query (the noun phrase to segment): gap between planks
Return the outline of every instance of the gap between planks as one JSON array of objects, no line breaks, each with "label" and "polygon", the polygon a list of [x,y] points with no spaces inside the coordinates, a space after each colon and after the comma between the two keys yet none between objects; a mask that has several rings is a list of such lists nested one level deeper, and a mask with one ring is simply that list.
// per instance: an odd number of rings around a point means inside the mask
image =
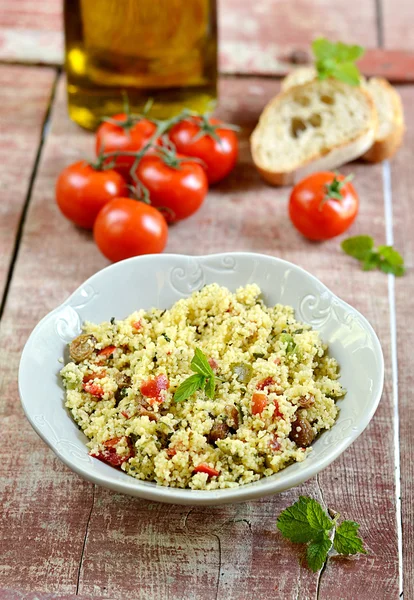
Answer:
[{"label": "gap between planks", "polygon": [[33,187],[37,174],[43,147],[48,133],[51,111],[53,104],[60,75],[60,69],[57,69],[53,83],[41,130],[38,147],[34,161],[32,172],[30,176],[27,190],[19,221],[6,279],[3,295],[0,302],[0,321],[2,319],[8,296],[18,255],[24,227],[32,194]]},{"label": "gap between planks", "polygon": [[[399,412],[398,371],[397,336],[395,298],[395,276],[388,273],[388,294],[389,302],[391,350],[392,382],[393,414],[394,444],[395,478],[396,510],[398,553],[399,591],[399,597],[403,599],[403,552],[402,529],[401,490],[400,449],[400,442],[399,429],[400,425]],[[392,192],[391,171],[389,161],[384,161],[382,165],[382,170],[384,201],[386,244],[392,246],[394,242],[393,227]]]}]

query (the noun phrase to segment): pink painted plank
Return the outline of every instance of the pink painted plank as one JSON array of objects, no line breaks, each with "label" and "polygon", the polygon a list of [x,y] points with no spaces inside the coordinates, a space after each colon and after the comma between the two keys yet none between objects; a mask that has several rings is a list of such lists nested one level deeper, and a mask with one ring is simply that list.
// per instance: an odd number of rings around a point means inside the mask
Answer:
[{"label": "pink painted plank", "polygon": [[284,73],[292,53],[298,50],[307,50],[311,41],[320,35],[353,43],[359,43],[367,47],[375,47],[377,43],[376,16],[375,3],[341,0],[332,1],[328,0],[282,0],[278,2],[271,0],[263,0],[256,2],[233,0],[219,0],[220,17],[219,21],[220,39],[220,64],[222,73],[238,73],[273,74]]},{"label": "pink painted plank", "polygon": [[414,51],[414,42],[412,34],[412,24],[414,20],[414,3],[409,0],[399,0],[397,3],[392,0],[381,0],[383,17],[383,27],[384,47],[388,49],[398,49],[402,48]]},{"label": "pink painted plank", "polygon": [[414,334],[414,325],[412,315],[414,284],[414,242],[413,237],[414,219],[412,213],[412,207],[414,200],[414,193],[411,174],[413,161],[414,139],[414,88],[410,86],[399,90],[402,96],[407,126],[406,136],[403,146],[391,163],[391,171],[395,245],[404,256],[408,271],[404,277],[395,280],[399,390],[401,459],[402,516],[404,569],[404,598],[414,598],[414,542],[413,538],[414,506],[414,449],[413,445],[414,399],[413,395],[414,379],[411,342]]},{"label": "pink painted plank", "polygon": [[[257,502],[209,509],[166,506],[133,499],[96,488],[93,500],[91,487],[69,472],[30,430],[18,404],[15,377],[19,354],[28,332],[40,317],[63,300],[84,279],[107,264],[94,245],[90,235],[75,228],[60,215],[54,203],[54,180],[63,166],[91,152],[94,139],[67,119],[62,81],[53,111],[51,130],[44,149],[4,318],[0,343],[7,351],[0,356],[0,398],[5,399],[6,439],[19,441],[19,469],[7,467],[9,513],[3,525],[10,533],[6,539],[7,557],[0,572],[2,585],[19,590],[74,594],[79,568],[79,593],[123,600],[133,588],[141,598],[181,600],[188,597],[247,600],[251,589],[260,599],[333,598],[332,589],[345,600],[397,597],[397,567],[392,446],[392,412],[388,386],[370,429],[332,467],[300,488]],[[279,87],[269,80],[228,78],[221,82],[221,116],[242,126],[240,164],[231,176],[210,192],[204,207],[192,218],[171,228],[168,252],[203,253],[227,250],[251,250],[280,256],[306,267],[371,319],[383,342],[389,376],[389,340],[386,277],[379,273],[364,274],[353,261],[340,253],[337,239],[322,246],[306,242],[292,229],[286,215],[287,189],[269,188],[261,181],[251,162],[247,138],[264,103]],[[348,517],[359,520],[371,554],[356,560],[331,560],[320,579],[298,564],[302,549],[284,541],[276,531],[274,522],[281,510],[297,498],[300,493],[310,494]],[[357,186],[363,193],[362,211],[352,232],[369,232],[383,240],[384,227],[379,166],[355,165]],[[21,553],[23,531],[36,541],[26,555]],[[11,569],[18,559],[19,571]],[[377,467],[381,449],[381,471]]]},{"label": "pink painted plank", "polygon": [[[299,565],[297,549],[293,549],[276,534],[275,521],[279,512],[296,498],[298,490],[246,507],[247,517],[252,512],[253,537],[247,523],[225,524],[226,519],[238,518],[240,507],[226,508],[223,517],[210,519],[211,511],[205,510],[189,515],[185,526],[186,509],[147,503],[96,489],[93,502],[91,486],[83,482],[61,465],[36,437],[23,417],[17,398],[15,374],[24,339],[40,317],[60,302],[86,277],[107,264],[94,245],[90,235],[75,228],[60,215],[54,203],[54,181],[62,167],[82,156],[89,156],[93,145],[93,138],[69,121],[66,114],[64,86],[61,82],[53,112],[51,130],[45,145],[33,194],[15,273],[4,316],[1,344],[8,351],[0,357],[0,398],[6,398],[5,415],[12,409],[13,415],[6,424],[6,438],[18,443],[21,468],[7,467],[7,499],[11,509],[0,528],[5,530],[7,553],[0,576],[2,584],[19,590],[69,594],[76,588],[78,571],[80,565],[79,593],[124,599],[131,589],[139,590],[142,598],[165,598],[170,585],[172,598],[181,599],[196,594],[201,598],[214,597],[218,585],[232,590],[232,598],[241,598],[241,590],[256,583],[264,600],[275,597],[276,587],[284,598],[295,598],[298,580],[305,584],[310,598],[316,598],[317,577]],[[211,202],[197,219],[187,223],[188,236],[180,251],[189,251],[197,227],[209,220],[216,209]],[[230,81],[224,83],[223,91],[229,108],[236,105],[239,91]],[[22,530],[35,541],[28,552],[21,556]],[[316,482],[311,480],[302,491],[320,498]],[[182,229],[177,228],[171,237],[170,251],[182,236]],[[227,527],[225,537],[219,540],[218,526]],[[19,571],[11,569],[19,556]],[[0,464],[4,464],[9,449],[2,447],[5,454]],[[222,192],[217,192],[211,197],[224,199]],[[254,175],[254,186],[264,187]],[[85,555],[81,551],[86,530]],[[269,574],[269,564],[278,566]],[[237,198],[243,194],[234,188]],[[224,576],[219,571],[222,560]],[[244,554],[239,549],[247,544]],[[286,576],[280,579],[281,568]]]},{"label": "pink painted plank", "polygon": [[19,222],[25,201],[37,151],[40,142],[42,126],[46,113],[55,75],[54,70],[2,65],[0,69],[0,162],[2,166],[0,177],[1,200],[0,209],[0,298],[2,298],[13,250]]},{"label": "pink painted plank", "polygon": [[58,0],[43,0],[39,2],[32,0],[20,0],[16,2],[12,0],[3,0],[0,5],[0,59],[18,62],[57,64],[61,63],[63,58],[63,44],[61,6],[62,2]]},{"label": "pink painted plank", "polygon": [[[328,0],[302,0],[294,2],[284,0],[276,3],[272,0],[263,0],[253,3],[248,0],[219,0],[220,68],[223,73],[239,73],[276,74],[285,72],[293,51],[306,48],[315,36],[321,35],[362,44],[369,47],[376,47],[377,41],[375,3],[355,0],[337,0],[334,4]],[[0,9],[0,59],[55,64],[61,63],[63,59],[63,42],[61,30],[61,0],[45,0],[36,3],[31,0],[22,0],[17,4],[11,0],[3,0]]]}]

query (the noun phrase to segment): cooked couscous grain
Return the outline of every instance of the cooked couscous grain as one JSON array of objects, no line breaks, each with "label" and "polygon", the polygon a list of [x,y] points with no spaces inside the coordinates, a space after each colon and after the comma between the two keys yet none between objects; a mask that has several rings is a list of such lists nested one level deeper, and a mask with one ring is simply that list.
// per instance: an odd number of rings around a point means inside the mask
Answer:
[{"label": "cooked couscous grain", "polygon": [[[137,311],[124,320],[113,320],[99,324],[85,323],[83,334],[70,344],[71,361],[61,371],[66,389],[66,405],[87,437],[91,455],[137,478],[166,486],[209,490],[243,485],[271,475],[293,462],[304,460],[316,435],[334,424],[338,411],[336,400],[344,395],[340,382],[337,362],[327,355],[327,348],[321,341],[318,334],[307,325],[296,322],[293,309],[288,306],[265,307],[258,285],[249,285],[233,293],[213,283],[186,299],[179,300],[170,310]],[[194,373],[191,366],[196,349],[202,350],[215,374],[216,385],[213,398],[208,397],[205,389],[200,388],[184,401],[175,401],[174,394],[181,383]]]}]

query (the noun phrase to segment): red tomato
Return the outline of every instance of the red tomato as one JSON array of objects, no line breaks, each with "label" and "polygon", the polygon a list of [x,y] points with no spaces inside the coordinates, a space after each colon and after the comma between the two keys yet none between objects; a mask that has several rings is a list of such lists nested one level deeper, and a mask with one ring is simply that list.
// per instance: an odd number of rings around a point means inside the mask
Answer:
[{"label": "red tomato", "polygon": [[266,386],[267,387],[273,385],[275,382],[274,378],[270,376],[262,380],[257,383],[256,389],[260,390],[264,390]]},{"label": "red tomato", "polygon": [[132,325],[133,329],[138,332],[139,331],[142,329],[142,324],[141,320],[139,320],[132,323]]},{"label": "red tomato", "polygon": [[313,174],[299,182],[292,190],[289,205],[289,212],[293,225],[307,238],[313,240],[326,240],[341,234],[347,230],[353,222],[358,212],[359,202],[358,196],[352,184],[343,175],[339,175],[332,172],[321,172]]},{"label": "red tomato", "polygon": [[209,183],[214,184],[227,176],[236,164],[238,155],[238,141],[236,133],[230,129],[226,129],[224,124],[219,119],[207,119],[203,117],[192,117],[180,122],[171,128],[168,135],[179,153],[188,156],[196,157],[203,161]]},{"label": "red tomato", "polygon": [[[149,120],[144,118],[136,122],[132,121],[128,115],[122,113],[112,117],[112,121],[118,121],[118,124],[106,121],[101,124],[96,133],[96,152],[98,156],[100,153],[123,152],[138,152],[148,143],[156,131],[156,125]],[[108,159],[108,162],[114,160],[116,170],[128,179],[131,168],[134,162],[135,158],[131,156],[120,156],[113,159]]]},{"label": "red tomato", "polygon": [[221,472],[211,467],[205,463],[201,463],[193,469],[193,473],[197,473],[202,472],[200,473],[205,473],[210,477],[219,476]]},{"label": "red tomato", "polygon": [[267,397],[265,394],[261,393],[254,393],[252,396],[252,405],[251,410],[253,415],[261,414],[264,409],[266,408],[267,404]]},{"label": "red tomato", "polygon": [[187,218],[199,209],[208,191],[208,182],[203,168],[198,164],[179,155],[176,156],[176,166],[169,166],[160,155],[148,155],[143,157],[138,166],[137,175],[142,184],[148,189],[150,200],[152,205],[161,209],[165,209],[164,214],[166,221],[172,223]]},{"label": "red tomato", "polygon": [[89,393],[97,398],[101,399],[104,395],[104,391],[101,385],[94,383],[93,380],[90,380],[85,383],[83,383],[83,389],[88,393]]},{"label": "red tomato", "polygon": [[165,375],[161,374],[152,379],[146,381],[141,384],[140,389],[141,393],[146,397],[155,399],[158,401],[162,400],[161,392],[168,389],[170,385],[168,378]]},{"label": "red tomato", "polygon": [[91,456],[96,458],[100,460],[105,463],[115,467],[119,467],[125,462],[135,455],[134,449],[131,440],[127,437],[127,442],[129,450],[126,455],[119,455],[116,450],[116,445],[124,438],[118,437],[105,441],[104,443],[105,449],[94,454],[91,452]]},{"label": "red tomato", "polygon": [[83,376],[83,380],[82,380],[84,384],[94,379],[101,379],[105,377],[106,375],[106,371],[105,371],[97,373],[95,372],[94,372],[90,374],[86,374]]},{"label": "red tomato", "polygon": [[97,170],[86,162],[80,161],[67,167],[60,173],[56,185],[56,201],[63,215],[78,226],[88,229],[92,229],[95,220],[102,207],[115,197],[126,195],[128,190],[126,182],[121,175],[112,169],[102,170]]},{"label": "red tomato", "polygon": [[108,259],[114,262],[138,255],[162,252],[167,242],[168,228],[165,219],[158,210],[144,203],[127,198],[116,198],[110,202],[102,209],[97,218],[94,227],[94,238],[100,250]]},{"label": "red tomato", "polygon": [[111,345],[99,350],[97,355],[102,358],[107,358],[116,350],[116,346]]}]

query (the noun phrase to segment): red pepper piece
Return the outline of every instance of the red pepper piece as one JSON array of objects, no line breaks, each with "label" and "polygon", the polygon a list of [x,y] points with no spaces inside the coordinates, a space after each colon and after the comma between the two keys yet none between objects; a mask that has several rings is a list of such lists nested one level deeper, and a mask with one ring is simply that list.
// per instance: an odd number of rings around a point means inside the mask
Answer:
[{"label": "red pepper piece", "polygon": [[208,362],[213,371],[215,371],[217,369],[218,365],[214,358],[210,358],[209,357]]},{"label": "red pepper piece", "polygon": [[110,345],[112,346],[108,346],[100,350],[97,355],[101,358],[103,359],[107,359],[113,354],[116,349],[116,346]]},{"label": "red pepper piece", "polygon": [[251,410],[253,415],[261,414],[264,409],[266,408],[267,404],[267,397],[265,394],[261,393],[254,393],[252,397],[252,405]]},{"label": "red pepper piece", "polygon": [[274,378],[269,376],[262,380],[257,383],[256,388],[256,389],[260,390],[264,390],[266,386],[267,387],[273,385],[275,382]]},{"label": "red pepper piece", "polygon": [[89,393],[99,399],[103,398],[104,392],[104,391],[101,385],[94,383],[93,384],[93,380],[90,380],[85,383],[83,383],[83,389],[88,393]]},{"label": "red pepper piece", "polygon": [[116,445],[124,438],[120,437],[116,437],[118,438],[113,438],[104,442],[105,449],[94,454],[92,452],[91,455],[101,461],[114,467],[119,467],[125,462],[135,455],[134,449],[130,438],[126,438],[127,440],[129,450],[127,454],[122,456],[118,454],[116,450]]},{"label": "red pepper piece", "polygon": [[205,473],[210,477],[219,476],[220,473],[221,472],[211,467],[205,463],[201,463],[193,469],[193,473]]},{"label": "red pepper piece", "polygon": [[154,378],[143,382],[140,388],[141,393],[145,396],[152,399],[157,402],[162,402],[161,392],[168,389],[170,385],[169,381],[166,375],[161,374]]}]

